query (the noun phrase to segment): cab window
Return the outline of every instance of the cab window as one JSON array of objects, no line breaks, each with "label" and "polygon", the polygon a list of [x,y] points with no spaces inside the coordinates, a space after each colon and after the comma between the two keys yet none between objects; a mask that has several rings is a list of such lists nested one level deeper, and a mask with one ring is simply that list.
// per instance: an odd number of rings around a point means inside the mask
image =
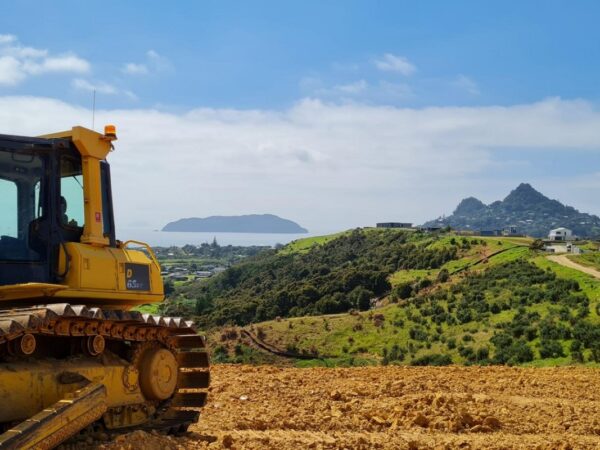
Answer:
[{"label": "cab window", "polygon": [[73,228],[81,228],[84,224],[84,198],[82,168],[80,159],[69,155],[62,155],[61,160],[60,203],[60,222],[64,227]]},{"label": "cab window", "polygon": [[7,180],[0,179],[0,236],[5,236],[13,238],[18,238],[18,207],[17,186],[15,182]]}]

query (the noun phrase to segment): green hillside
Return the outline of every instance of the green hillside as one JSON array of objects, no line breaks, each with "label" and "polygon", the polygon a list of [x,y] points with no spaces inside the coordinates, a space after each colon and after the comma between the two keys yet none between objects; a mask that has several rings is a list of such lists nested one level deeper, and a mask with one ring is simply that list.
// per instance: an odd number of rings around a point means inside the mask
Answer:
[{"label": "green hillside", "polygon": [[389,277],[399,270],[439,270],[449,261],[460,259],[471,248],[468,240],[458,240],[452,245],[437,245],[438,237],[404,230],[357,229],[335,236],[297,241],[278,251],[264,252],[233,267],[206,282],[192,284],[180,289],[177,294],[181,298],[196,299],[196,311],[202,324],[208,327],[231,323],[240,325],[282,317],[287,317],[347,312],[352,309],[368,310],[372,300],[386,296],[392,288]]},{"label": "green hillside", "polygon": [[[531,254],[531,258],[497,263],[491,259],[489,268],[439,284],[434,288],[370,311],[274,320],[249,326],[248,330],[270,345],[301,355],[312,355],[316,359],[299,364],[448,364],[518,364],[543,366],[579,363],[597,363],[600,358],[600,319],[599,314],[600,282],[584,274],[566,272],[563,267]],[[425,278],[419,274],[414,280],[416,285]],[[556,266],[557,274],[549,266]]]},{"label": "green hillside", "polygon": [[[280,249],[266,251],[245,259],[218,276],[178,287],[164,308],[165,312],[191,314],[211,335],[217,361],[273,362],[282,355],[299,364],[498,364],[553,365],[580,363],[595,364],[600,360],[600,280],[575,269],[565,267],[547,259],[546,254],[533,249],[533,241],[527,238],[471,237],[442,232],[433,234],[397,229],[385,230],[369,228],[297,240]],[[570,257],[592,267],[599,262],[598,252]]]},{"label": "green hillside", "polygon": [[[431,235],[407,231],[364,229],[321,238],[301,240],[267,256],[246,263],[252,266],[249,284],[259,281],[265,270],[300,271],[300,278],[288,277],[270,285],[275,293],[287,284],[287,297],[275,297],[275,302],[285,298],[292,306],[294,297],[311,282],[319,294],[334,286],[338,294],[327,298],[339,298],[345,310],[322,314],[319,309],[323,303],[318,298],[303,311],[291,307],[266,321],[252,320],[236,322],[256,339],[270,348],[301,357],[295,364],[303,365],[412,364],[509,364],[534,365],[597,364],[600,359],[600,281],[587,274],[550,262],[544,254],[530,249],[532,240],[521,238],[474,238],[447,234]],[[219,361],[261,361],[255,344],[236,331],[231,339],[217,329],[213,334]],[[387,275],[381,291],[370,300],[371,305],[356,303],[355,290],[367,289],[368,277],[356,277],[363,270]],[[223,296],[213,302],[212,319],[236,306],[235,295],[247,291],[243,280],[236,288],[227,291],[232,297]],[[327,288],[330,277],[314,277],[313,265],[320,267],[324,257],[330,261],[329,272],[346,281]],[[586,259],[594,262],[594,253],[588,253]],[[347,282],[359,279],[356,285]]]}]

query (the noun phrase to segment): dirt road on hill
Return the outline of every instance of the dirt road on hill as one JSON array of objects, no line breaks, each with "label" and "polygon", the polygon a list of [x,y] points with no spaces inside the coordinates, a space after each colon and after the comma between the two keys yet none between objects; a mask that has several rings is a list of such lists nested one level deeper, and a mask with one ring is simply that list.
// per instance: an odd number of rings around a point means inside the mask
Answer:
[{"label": "dirt road on hill", "polygon": [[210,399],[199,424],[192,427],[192,433],[184,437],[171,438],[136,432],[95,448],[108,450],[148,449],[152,450],[185,449],[430,449],[600,449],[600,369],[579,368],[526,369],[499,367],[422,367],[377,367],[338,369],[306,369],[219,365],[214,367]]},{"label": "dirt road on hill", "polygon": [[575,262],[570,259],[565,255],[553,255],[546,257],[550,260],[564,266],[580,271],[593,276],[596,278],[600,279],[600,271],[593,268],[582,265]]}]

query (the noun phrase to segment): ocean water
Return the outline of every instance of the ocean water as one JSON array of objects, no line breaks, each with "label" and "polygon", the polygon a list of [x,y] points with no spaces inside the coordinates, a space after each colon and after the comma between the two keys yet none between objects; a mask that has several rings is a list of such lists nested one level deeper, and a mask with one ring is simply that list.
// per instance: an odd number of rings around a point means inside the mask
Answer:
[{"label": "ocean water", "polygon": [[250,246],[274,246],[277,244],[286,244],[297,239],[328,234],[335,231],[329,231],[311,232],[302,234],[264,233],[230,233],[208,232],[167,232],[138,228],[121,228],[117,227],[117,239],[122,241],[131,240],[136,240],[148,243],[151,246],[156,247],[183,246],[187,244],[196,245],[200,245],[203,243],[212,243],[215,237],[219,245]]}]

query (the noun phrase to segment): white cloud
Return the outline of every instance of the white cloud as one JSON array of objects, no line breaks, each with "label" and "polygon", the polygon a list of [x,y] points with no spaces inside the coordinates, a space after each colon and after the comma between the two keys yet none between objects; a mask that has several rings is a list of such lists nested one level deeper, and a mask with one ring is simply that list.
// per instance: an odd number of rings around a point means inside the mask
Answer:
[{"label": "white cloud", "polygon": [[120,95],[125,96],[131,100],[138,100],[138,98],[132,91],[118,88],[108,83],[100,81],[95,81],[95,82],[84,79],[77,78],[72,81],[72,87],[78,90],[90,92],[96,91],[98,94],[113,95]]},{"label": "white cloud", "polygon": [[324,87],[323,82],[317,78],[303,78],[300,83],[301,89],[311,97],[329,100],[346,101],[366,101],[381,104],[393,104],[411,97],[413,94],[411,87],[404,83],[392,83],[385,81],[380,81],[376,83],[369,83],[363,79],[349,83],[336,85],[332,87]]},{"label": "white cloud", "polygon": [[364,91],[369,87],[368,83],[364,80],[360,80],[355,82],[347,84],[335,86],[334,90],[347,94],[358,94]]},{"label": "white cloud", "polygon": [[[119,134],[116,151],[111,156],[118,228],[142,221],[158,228],[168,221],[181,217],[268,212],[291,218],[316,231],[372,224],[379,220],[401,220],[420,222],[451,211],[461,198],[470,195],[481,195],[483,199],[500,199],[515,186],[504,181],[511,169],[497,164],[507,148],[538,153],[531,159],[544,158],[547,149],[560,149],[568,159],[570,149],[594,152],[600,151],[600,112],[584,101],[546,100],[530,104],[508,106],[405,108],[351,104],[336,105],[306,98],[285,111],[216,109],[200,108],[179,114],[143,109],[96,111],[96,123],[116,123]],[[27,97],[0,97],[0,122],[3,133],[38,135],[67,128],[87,121],[91,114],[89,110],[56,100]],[[573,203],[566,187],[559,200]],[[544,191],[544,180],[530,180],[534,185]],[[593,194],[600,197],[600,185],[595,184]]]},{"label": "white cloud", "polygon": [[12,35],[0,35],[0,85],[14,85],[18,84],[31,76],[37,76],[49,73],[69,73],[84,74],[89,72],[91,67],[89,62],[81,58],[74,54],[69,53],[61,55],[52,55],[46,50],[22,46],[18,41],[16,37]]},{"label": "white cloud", "polygon": [[38,62],[34,61],[24,63],[23,67],[27,73],[34,75],[56,72],[61,72],[83,74],[90,72],[90,64],[86,61],[74,55],[64,55],[57,57],[47,57]]},{"label": "white cloud", "polygon": [[405,76],[408,76],[412,74],[417,70],[415,65],[410,62],[406,57],[394,55],[390,53],[386,53],[382,58],[375,60],[375,64],[378,69],[382,71],[394,72],[399,73]]},{"label": "white cloud", "polygon": [[93,92],[95,89],[98,93],[107,94],[117,94],[118,90],[113,86],[107,83],[103,82],[91,82],[87,80],[77,78],[72,81],[72,85],[75,89]]},{"label": "white cloud", "polygon": [[0,44],[4,44],[11,43],[16,41],[16,36],[12,35],[4,34],[0,34]]},{"label": "white cloud", "polygon": [[19,61],[15,58],[11,56],[0,56],[0,85],[15,85],[22,81],[27,75],[21,70],[21,65]]},{"label": "white cloud", "polygon": [[156,73],[171,70],[172,66],[169,60],[165,57],[152,50],[148,50],[145,56],[147,60],[143,63],[135,63],[133,62],[127,63],[122,67],[121,71],[128,75],[147,75],[151,73]]},{"label": "white cloud", "polygon": [[145,64],[128,63],[127,62],[122,69],[122,73],[123,72],[130,75],[144,75],[148,74],[148,69]]},{"label": "white cloud", "polygon": [[480,91],[477,83],[467,76],[460,74],[453,83],[453,85],[467,92],[472,95],[479,95]]}]

